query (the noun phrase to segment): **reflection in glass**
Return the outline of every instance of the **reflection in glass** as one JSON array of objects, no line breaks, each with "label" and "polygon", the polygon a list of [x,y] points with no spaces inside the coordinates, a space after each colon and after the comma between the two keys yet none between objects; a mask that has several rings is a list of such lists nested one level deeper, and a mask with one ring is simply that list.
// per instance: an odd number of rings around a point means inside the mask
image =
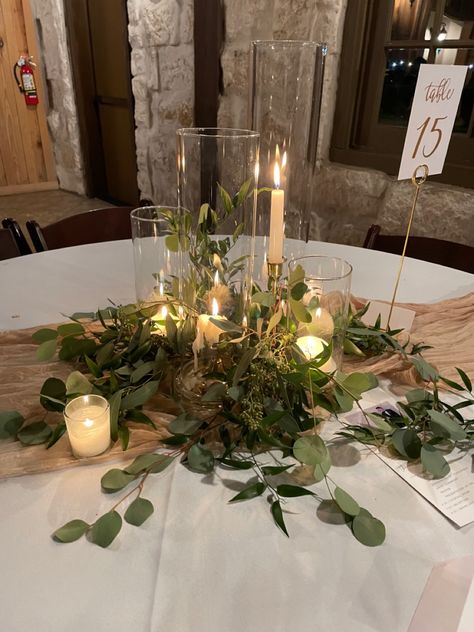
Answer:
[{"label": "reflection in glass", "polygon": [[435,10],[436,0],[416,0],[414,3],[409,0],[394,0],[393,7],[391,40],[421,40],[426,39],[426,34],[432,26]]},{"label": "reflection in glass", "polygon": [[[379,115],[379,122],[393,125],[406,126],[408,122],[420,65],[428,63],[428,54],[421,49],[388,49],[382,96]],[[457,114],[454,128],[454,132],[461,133],[468,133],[474,105],[474,49],[448,49],[438,48],[436,52],[435,63],[444,64],[467,65],[468,69],[465,84]]]}]

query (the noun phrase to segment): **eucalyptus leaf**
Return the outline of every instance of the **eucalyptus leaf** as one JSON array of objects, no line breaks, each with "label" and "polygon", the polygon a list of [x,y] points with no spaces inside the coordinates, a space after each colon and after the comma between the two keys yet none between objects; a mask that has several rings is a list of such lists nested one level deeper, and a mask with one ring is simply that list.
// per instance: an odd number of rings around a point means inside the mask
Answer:
[{"label": "eucalyptus leaf", "polygon": [[262,471],[264,475],[269,476],[277,475],[286,471],[295,466],[292,464],[288,465],[276,466],[262,466]]},{"label": "eucalyptus leaf", "polygon": [[324,442],[319,435],[300,437],[293,445],[293,454],[298,461],[307,465],[315,466],[324,461],[327,457],[327,448]]},{"label": "eucalyptus leaf", "polygon": [[137,477],[134,474],[128,473],[125,471],[117,468],[113,468],[104,474],[101,480],[101,486],[103,491],[107,493],[114,493],[123,489],[131,482]]},{"label": "eucalyptus leaf", "polygon": [[52,433],[52,428],[43,421],[38,421],[25,426],[18,432],[17,437],[22,444],[28,446],[41,444],[48,441]]},{"label": "eucalyptus leaf", "polygon": [[469,392],[472,392],[473,388],[471,380],[463,370],[459,368],[456,368],[456,370],[460,376],[466,388]]},{"label": "eucalyptus leaf", "polygon": [[40,345],[36,350],[36,358],[40,361],[47,361],[51,360],[54,356],[56,352],[57,345],[56,338],[50,339],[43,342]]},{"label": "eucalyptus leaf", "polygon": [[69,543],[77,540],[85,534],[89,528],[90,525],[83,521],[79,519],[74,519],[56,530],[52,535],[52,537],[55,541],[63,543]]},{"label": "eucalyptus leaf", "polygon": [[386,534],[385,527],[381,521],[373,517],[370,513],[363,509],[361,509],[359,514],[354,517],[352,524],[352,530],[357,540],[367,546],[379,546],[384,542]]},{"label": "eucalyptus leaf", "polygon": [[186,413],[183,413],[174,419],[169,423],[168,428],[169,432],[176,434],[192,435],[203,423],[203,420],[192,416]]},{"label": "eucalyptus leaf", "polygon": [[148,361],[138,366],[133,372],[130,377],[131,384],[135,384],[139,382],[147,375],[151,373],[154,373],[156,365],[155,361]]},{"label": "eucalyptus leaf", "polygon": [[121,406],[121,410],[135,408],[144,404],[157,392],[159,381],[150,381],[129,393],[122,399]]},{"label": "eucalyptus leaf", "polygon": [[304,282],[300,281],[291,287],[291,298],[295,300],[296,301],[300,301],[306,293],[308,291],[308,287]]},{"label": "eucalyptus leaf", "polygon": [[334,491],[334,499],[337,504],[342,511],[347,514],[351,516],[357,516],[360,512],[360,506],[349,494],[339,487],[336,487]]},{"label": "eucalyptus leaf", "polygon": [[243,470],[251,469],[254,465],[253,461],[239,460],[225,458],[221,458],[220,460],[220,464],[232,469]]},{"label": "eucalyptus leaf", "polygon": [[62,340],[61,347],[58,356],[60,360],[68,361],[81,356],[93,356],[96,350],[97,344],[91,339],[78,339],[71,337],[67,337]]},{"label": "eucalyptus leaf", "polygon": [[256,352],[255,348],[250,347],[243,352],[240,359],[233,376],[233,386],[237,386],[239,381],[247,370],[251,362],[254,357]]},{"label": "eucalyptus leaf", "polygon": [[52,340],[56,340],[58,336],[58,332],[55,330],[47,328],[43,328],[33,333],[32,338],[35,343],[40,344],[47,341]]},{"label": "eucalyptus leaf", "polygon": [[237,402],[240,400],[244,393],[244,389],[240,386],[233,386],[229,388],[228,387],[227,394],[231,399],[232,399]]},{"label": "eucalyptus leaf", "polygon": [[84,333],[85,331],[84,327],[80,323],[75,322],[69,323],[58,326],[57,331],[58,335],[62,337],[72,336],[76,336]]},{"label": "eucalyptus leaf", "polygon": [[227,388],[225,384],[220,382],[216,382],[211,385],[208,390],[204,394],[201,399],[203,401],[210,402],[221,401],[226,394]]},{"label": "eucalyptus leaf", "polygon": [[106,363],[110,361],[113,356],[114,352],[114,342],[110,341],[103,345],[98,351],[96,355],[96,362],[99,367],[103,367]]},{"label": "eucalyptus leaf", "polygon": [[202,473],[208,473],[214,470],[214,457],[211,451],[198,443],[190,447],[187,457],[187,464],[190,469]]},{"label": "eucalyptus leaf", "polygon": [[326,456],[322,459],[320,463],[316,464],[314,467],[313,475],[317,483],[323,480],[329,471],[331,467],[331,460],[330,455],[328,450]]},{"label": "eucalyptus leaf", "polygon": [[409,358],[424,381],[436,381],[439,377],[437,370],[431,365],[425,361],[422,357],[417,356]]},{"label": "eucalyptus leaf", "polygon": [[242,328],[238,325],[226,319],[222,320],[214,317],[210,317],[209,321],[218,328],[227,333],[242,333]]},{"label": "eucalyptus leaf", "polygon": [[425,443],[421,449],[421,461],[425,469],[432,474],[434,478],[444,478],[450,471],[450,466],[439,450],[434,446],[429,443]]},{"label": "eucalyptus leaf", "polygon": [[384,432],[392,433],[394,429],[383,417],[377,414],[367,412],[365,413],[376,427]]},{"label": "eucalyptus leaf", "polygon": [[151,516],[154,511],[154,507],[150,500],[138,497],[129,505],[124,515],[124,518],[126,522],[135,526],[140,526]]},{"label": "eucalyptus leaf", "polygon": [[283,314],[283,312],[281,308],[271,316],[271,317],[268,323],[266,331],[266,335],[269,335],[273,330],[280,322],[282,318]]},{"label": "eucalyptus leaf", "polygon": [[92,526],[88,532],[88,539],[92,542],[103,548],[108,547],[113,541],[121,530],[122,524],[122,517],[115,511],[110,511],[99,518]]},{"label": "eucalyptus leaf", "polygon": [[399,454],[408,459],[415,459],[419,458],[421,449],[421,441],[416,432],[416,431],[411,428],[406,428],[404,429],[397,429],[391,436],[392,443]]},{"label": "eucalyptus leaf", "polygon": [[118,438],[120,442],[123,451],[127,450],[129,442],[130,437],[130,433],[128,427],[124,425],[118,427]]},{"label": "eucalyptus leaf", "polygon": [[433,431],[435,430],[443,436],[447,436],[456,441],[466,439],[467,437],[466,432],[459,422],[453,419],[448,415],[435,410],[428,410],[428,413],[431,419],[431,426]]},{"label": "eucalyptus leaf", "polygon": [[0,439],[5,439],[15,437],[23,424],[25,420],[23,416],[19,412],[12,410],[7,410],[3,411],[0,411]]},{"label": "eucalyptus leaf", "polygon": [[302,302],[297,301],[290,297],[289,301],[292,312],[294,316],[299,322],[308,323],[312,322],[312,317],[308,310],[307,310]]},{"label": "eucalyptus leaf", "polygon": [[110,409],[110,425],[111,437],[113,441],[116,441],[118,437],[118,427],[119,415],[121,404],[122,392],[124,391],[119,390],[112,395],[108,400]]},{"label": "eucalyptus leaf", "polygon": [[262,482],[259,481],[246,487],[240,492],[232,498],[231,498],[229,502],[235,502],[247,500],[252,499],[259,496],[263,494],[267,486]]},{"label": "eucalyptus leaf", "polygon": [[47,449],[51,448],[66,432],[67,428],[66,427],[66,423],[62,422],[56,425],[50,437],[47,445]]},{"label": "eucalyptus leaf", "polygon": [[93,389],[93,385],[89,381],[80,371],[74,371],[70,373],[66,381],[66,395],[77,394],[86,395],[91,393]]},{"label": "eucalyptus leaf", "polygon": [[280,496],[287,497],[312,496],[316,495],[310,490],[300,486],[287,484],[282,484],[277,486],[277,492]]},{"label": "eucalyptus leaf", "polygon": [[280,502],[277,500],[272,503],[271,508],[271,512],[275,522],[277,525],[283,532],[288,538],[289,536],[284,520]]}]

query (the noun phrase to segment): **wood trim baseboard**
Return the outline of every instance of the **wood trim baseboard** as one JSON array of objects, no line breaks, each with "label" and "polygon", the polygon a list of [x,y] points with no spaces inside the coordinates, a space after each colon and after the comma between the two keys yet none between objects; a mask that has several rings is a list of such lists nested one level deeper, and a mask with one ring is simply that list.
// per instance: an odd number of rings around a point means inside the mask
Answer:
[{"label": "wood trim baseboard", "polygon": [[4,186],[0,187],[0,196],[4,196],[25,193],[30,193],[43,191],[54,190],[59,188],[58,182],[56,181],[49,181],[36,183],[32,183],[17,185],[12,185]]}]

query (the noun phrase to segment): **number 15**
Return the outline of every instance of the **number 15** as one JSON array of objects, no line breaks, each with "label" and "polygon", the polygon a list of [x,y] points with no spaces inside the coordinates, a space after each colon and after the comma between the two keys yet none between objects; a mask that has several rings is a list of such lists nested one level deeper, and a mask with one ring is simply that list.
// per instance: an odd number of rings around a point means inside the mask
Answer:
[{"label": "number 15", "polygon": [[[442,120],[447,118],[447,116],[435,118],[432,126],[430,132],[436,132],[438,135],[437,140],[433,148],[429,153],[425,153],[425,146],[423,146],[422,153],[425,158],[430,157],[436,150],[441,142],[443,133],[441,129],[437,125],[438,121]],[[423,123],[416,130],[421,130],[416,144],[412,155],[412,159],[415,159],[417,153],[431,118],[432,117],[427,117]]]}]

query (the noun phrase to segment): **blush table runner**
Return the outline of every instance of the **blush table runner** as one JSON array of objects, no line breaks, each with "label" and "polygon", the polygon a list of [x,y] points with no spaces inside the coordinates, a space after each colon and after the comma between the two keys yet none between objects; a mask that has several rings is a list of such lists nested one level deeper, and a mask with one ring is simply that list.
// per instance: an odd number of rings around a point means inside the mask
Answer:
[{"label": "blush table runner", "polygon": [[[417,313],[410,337],[410,343],[423,342],[434,347],[423,354],[427,361],[435,365],[442,375],[451,379],[459,379],[454,367],[460,366],[470,377],[474,379],[474,293],[432,304],[403,304]],[[0,441],[0,478],[50,471],[67,467],[113,460],[130,460],[138,454],[151,451],[160,445],[160,440],[167,435],[166,426],[171,418],[172,406],[163,398],[157,398],[148,403],[146,412],[158,426],[157,430],[138,424],[131,424],[130,444],[125,454],[117,443],[102,455],[86,459],[77,459],[72,455],[66,434],[48,451],[44,445],[23,447],[17,442],[8,440]],[[74,368],[73,364],[54,361],[43,363],[37,361],[35,357],[36,346],[30,337],[39,327],[0,333],[0,410],[17,410],[29,421],[34,422],[44,418],[46,412],[39,403],[39,392],[44,381],[49,377],[57,377],[64,380]],[[377,375],[390,378],[393,383],[416,385],[419,379],[412,366],[397,355],[387,354],[379,357],[363,359],[345,359],[344,371],[371,371]],[[48,424],[62,420],[62,414],[47,412]],[[355,306],[363,304],[355,300]]]}]

